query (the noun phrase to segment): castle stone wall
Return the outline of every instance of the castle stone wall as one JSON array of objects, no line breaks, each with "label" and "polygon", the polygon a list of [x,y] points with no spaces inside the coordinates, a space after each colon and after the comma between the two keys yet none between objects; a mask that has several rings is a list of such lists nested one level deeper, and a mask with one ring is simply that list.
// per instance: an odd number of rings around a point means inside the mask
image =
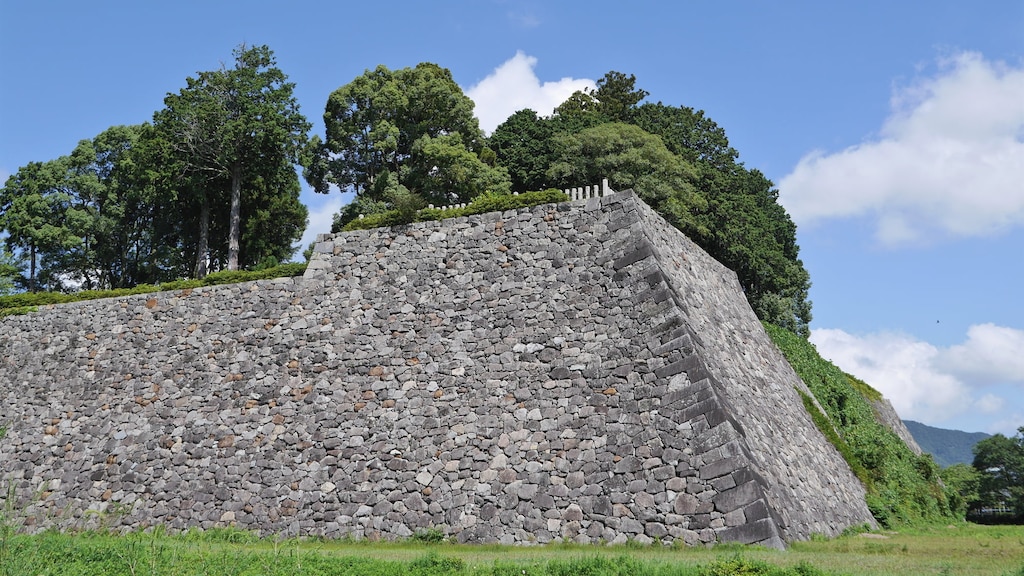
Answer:
[{"label": "castle stone wall", "polygon": [[117,528],[234,526],[278,534],[394,539],[435,527],[461,541],[527,543],[566,539],[580,542],[737,541],[775,546],[871,521],[861,484],[804,413],[796,389],[804,386],[771,343],[744,298],[734,275],[666,223],[630,192],[554,205],[321,237],[305,277],[111,299],[58,306],[0,321],[0,397],[6,434],[0,441],[0,478],[9,484],[26,529],[108,526]]}]

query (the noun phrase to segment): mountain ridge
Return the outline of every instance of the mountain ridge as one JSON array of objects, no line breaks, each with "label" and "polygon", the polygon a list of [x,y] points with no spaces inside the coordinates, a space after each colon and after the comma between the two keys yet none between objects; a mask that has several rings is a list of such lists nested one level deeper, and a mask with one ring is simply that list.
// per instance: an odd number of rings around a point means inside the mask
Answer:
[{"label": "mountain ridge", "polygon": [[923,451],[932,455],[936,463],[943,467],[947,467],[959,463],[971,465],[974,457],[972,451],[973,445],[993,435],[982,432],[969,432],[935,427],[911,420],[903,420],[905,425]]}]

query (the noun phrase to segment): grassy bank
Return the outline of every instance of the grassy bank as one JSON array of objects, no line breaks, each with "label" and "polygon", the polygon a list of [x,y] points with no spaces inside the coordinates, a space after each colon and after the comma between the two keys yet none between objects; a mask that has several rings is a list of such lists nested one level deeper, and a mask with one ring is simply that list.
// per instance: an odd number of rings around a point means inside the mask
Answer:
[{"label": "grassy bank", "polygon": [[32,536],[7,534],[0,542],[0,573],[4,575],[234,575],[492,575],[511,576],[568,575],[789,576],[839,575],[858,576],[894,575],[907,576],[934,574],[955,575],[1024,576],[1024,527],[962,524],[801,542],[784,551],[737,547],[696,548],[556,545],[529,547],[478,546],[415,542],[383,543],[342,541],[259,539],[248,533],[230,530],[172,535],[155,532],[122,535],[46,533]]},{"label": "grassy bank", "polygon": [[895,432],[879,421],[871,402],[881,400],[881,394],[865,383],[844,372],[820,356],[812,344],[802,337],[770,324],[764,324],[767,332],[825,411],[821,412],[809,397],[801,392],[805,407],[817,426],[842,455],[866,488],[868,507],[882,526],[889,528],[955,521],[959,520],[949,504],[949,498],[939,479],[939,469],[929,455],[919,456],[913,453]]}]

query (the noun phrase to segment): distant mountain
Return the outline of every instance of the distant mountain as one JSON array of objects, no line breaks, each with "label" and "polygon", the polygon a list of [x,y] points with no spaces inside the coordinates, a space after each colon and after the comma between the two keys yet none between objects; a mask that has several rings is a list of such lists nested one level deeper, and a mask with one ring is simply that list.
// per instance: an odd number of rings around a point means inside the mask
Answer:
[{"label": "distant mountain", "polygon": [[972,451],[973,446],[978,442],[990,437],[990,434],[979,432],[970,433],[957,430],[949,430],[928,426],[921,423],[909,420],[903,420],[906,427],[924,452],[932,454],[936,463],[944,468],[957,463],[971,464],[974,457]]}]

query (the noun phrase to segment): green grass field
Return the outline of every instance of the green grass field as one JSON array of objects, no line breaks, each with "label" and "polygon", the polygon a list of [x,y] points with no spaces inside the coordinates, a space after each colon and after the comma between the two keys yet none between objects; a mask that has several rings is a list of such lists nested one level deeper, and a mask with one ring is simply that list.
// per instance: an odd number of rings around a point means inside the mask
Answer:
[{"label": "green grass field", "polygon": [[249,533],[229,530],[168,535],[157,532],[118,535],[94,533],[72,534],[50,532],[31,536],[6,533],[0,540],[0,575],[344,575],[499,575],[503,576],[572,575],[786,576],[843,575],[967,575],[1024,576],[1024,526],[962,525],[911,529],[797,543],[786,552],[737,546],[702,548],[555,545],[526,547],[438,544],[420,542],[384,543],[343,541],[260,539]]}]

